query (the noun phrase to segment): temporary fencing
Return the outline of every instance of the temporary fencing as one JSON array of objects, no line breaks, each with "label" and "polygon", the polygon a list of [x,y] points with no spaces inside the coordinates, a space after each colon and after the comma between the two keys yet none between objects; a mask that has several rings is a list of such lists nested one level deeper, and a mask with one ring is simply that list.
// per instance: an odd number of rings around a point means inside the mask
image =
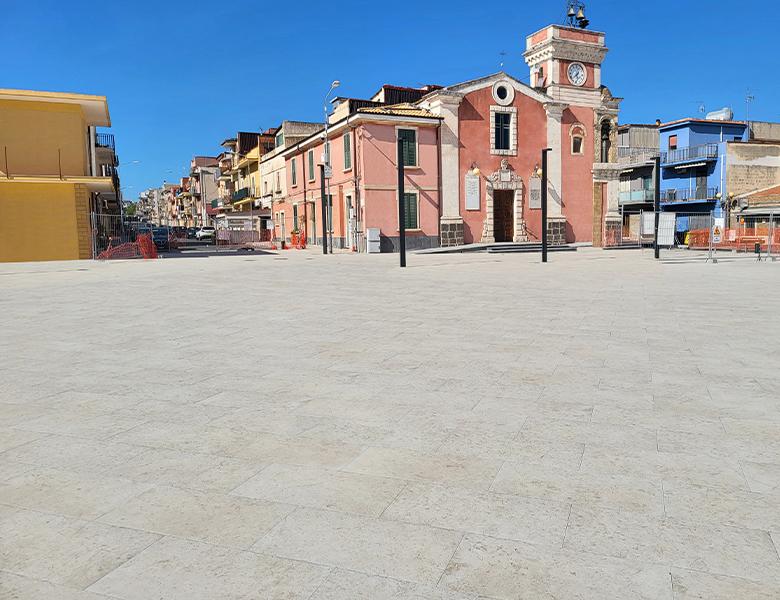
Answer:
[{"label": "temporary fencing", "polygon": [[108,247],[97,256],[98,260],[126,259],[132,259],[136,258],[153,259],[158,258],[157,249],[151,235],[138,235],[135,242],[125,242],[115,246],[110,243]]}]

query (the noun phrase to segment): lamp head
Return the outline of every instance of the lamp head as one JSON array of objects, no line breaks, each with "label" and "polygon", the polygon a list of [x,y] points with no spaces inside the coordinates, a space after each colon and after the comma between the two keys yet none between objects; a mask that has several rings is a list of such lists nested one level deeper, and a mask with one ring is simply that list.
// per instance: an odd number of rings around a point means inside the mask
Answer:
[{"label": "lamp head", "polygon": [[332,82],[331,89],[339,88],[338,87],[340,86],[340,82],[339,80],[335,80]]}]

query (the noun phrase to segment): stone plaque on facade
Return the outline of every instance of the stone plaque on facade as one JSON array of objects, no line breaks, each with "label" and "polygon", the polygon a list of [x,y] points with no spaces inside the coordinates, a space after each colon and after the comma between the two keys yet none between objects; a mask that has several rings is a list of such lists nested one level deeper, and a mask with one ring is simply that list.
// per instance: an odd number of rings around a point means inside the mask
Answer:
[{"label": "stone plaque on facade", "polygon": [[481,186],[480,181],[480,177],[471,173],[467,173],[465,177],[465,206],[466,210],[480,210],[480,190]]},{"label": "stone plaque on facade", "polygon": [[541,178],[534,177],[529,180],[529,209],[541,209]]}]

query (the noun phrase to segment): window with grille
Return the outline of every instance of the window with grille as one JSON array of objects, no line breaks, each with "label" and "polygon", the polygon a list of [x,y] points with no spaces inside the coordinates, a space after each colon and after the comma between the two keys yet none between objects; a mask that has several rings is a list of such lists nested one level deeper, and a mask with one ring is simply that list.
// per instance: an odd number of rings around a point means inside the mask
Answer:
[{"label": "window with grille", "polygon": [[494,143],[496,150],[510,150],[511,113],[503,112],[495,112]]},{"label": "window with grille", "polygon": [[343,137],[344,161],[344,170],[350,170],[352,167],[351,140],[351,137],[349,133],[346,133]]},{"label": "window with grille", "polygon": [[416,135],[417,131],[413,129],[398,129],[398,138],[402,144],[403,166],[415,167],[418,166],[417,161],[417,142]]},{"label": "window with grille", "polygon": [[419,229],[419,205],[417,193],[404,193],[404,223],[405,229],[410,230]]}]

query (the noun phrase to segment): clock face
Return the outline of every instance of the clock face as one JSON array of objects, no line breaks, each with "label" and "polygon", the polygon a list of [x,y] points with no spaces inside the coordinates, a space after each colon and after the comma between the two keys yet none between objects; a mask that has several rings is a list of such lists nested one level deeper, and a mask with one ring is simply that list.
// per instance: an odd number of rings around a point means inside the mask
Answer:
[{"label": "clock face", "polygon": [[571,83],[576,86],[582,86],[586,83],[587,77],[587,73],[585,68],[583,64],[579,63],[571,63],[568,68],[568,77]]}]

